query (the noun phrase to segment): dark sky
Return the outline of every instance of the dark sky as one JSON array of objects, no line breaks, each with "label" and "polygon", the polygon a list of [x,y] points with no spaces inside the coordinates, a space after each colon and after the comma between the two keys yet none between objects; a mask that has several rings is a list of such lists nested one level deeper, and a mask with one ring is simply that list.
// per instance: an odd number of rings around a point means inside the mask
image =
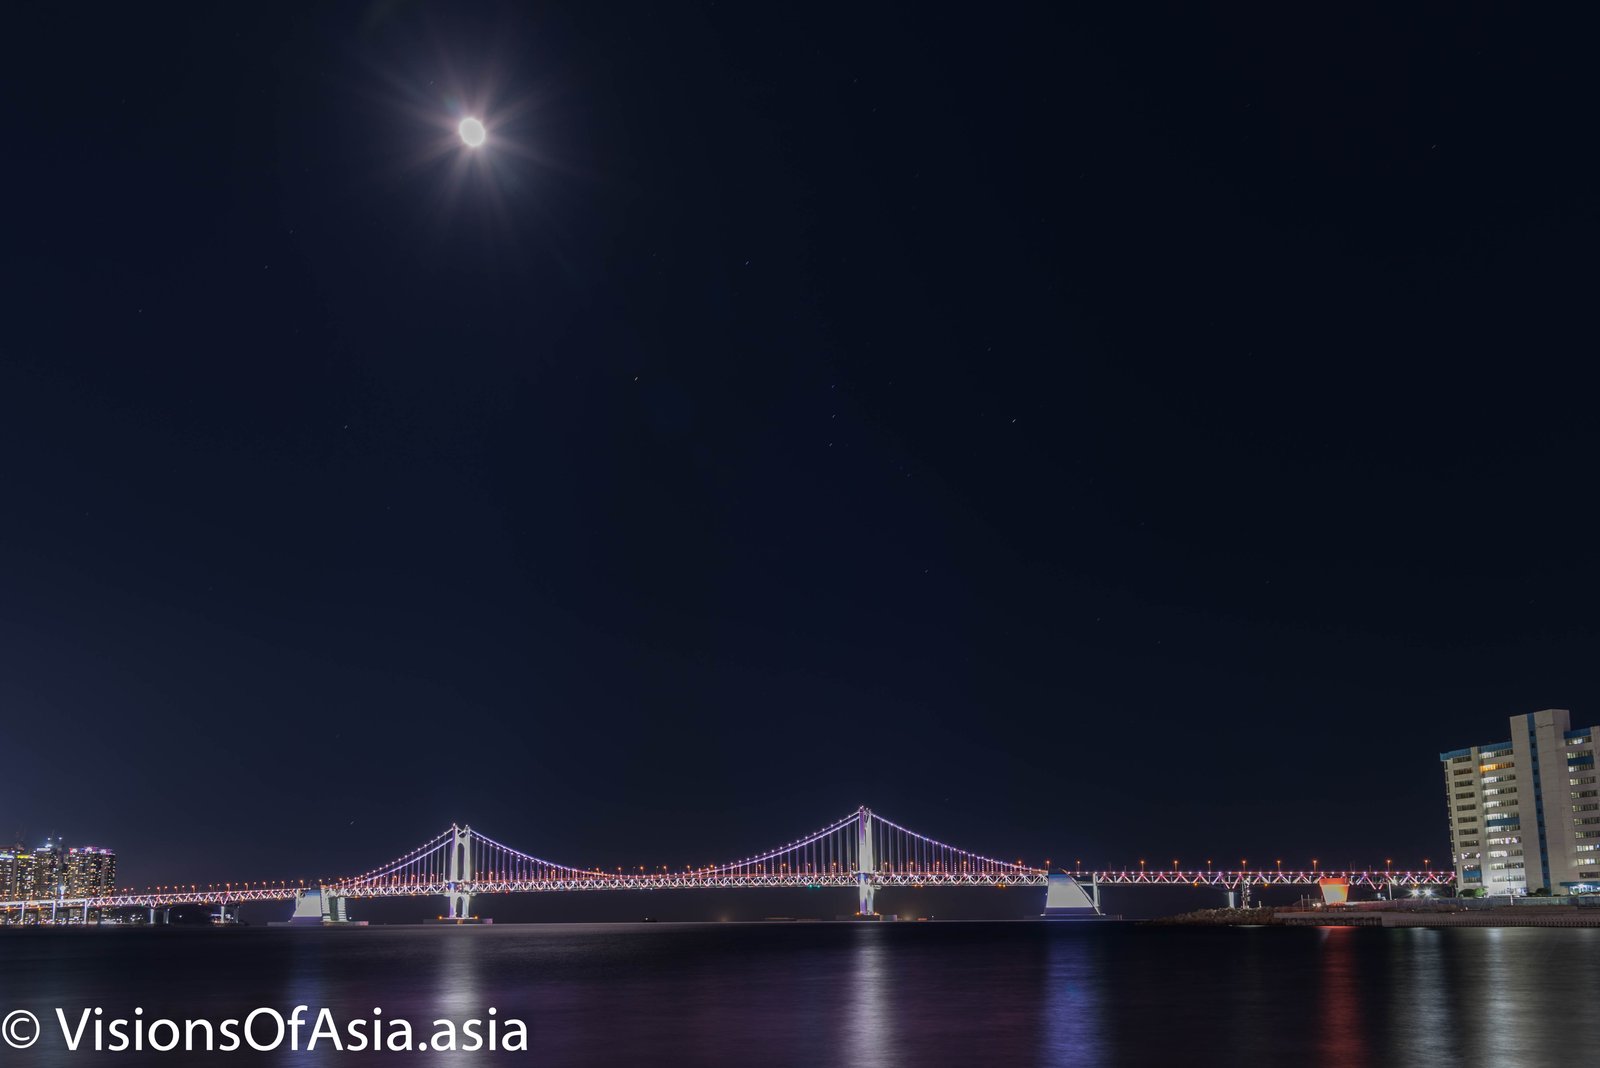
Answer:
[{"label": "dark sky", "polygon": [[[1594,67],[1574,26],[1445,7],[1382,16],[934,5],[399,4],[18,7],[0,34],[5,189],[0,404],[0,830],[116,845],[132,883],[297,876],[364,870],[460,820],[552,860],[595,864],[711,862],[787,840],[867,802],[910,827],[1005,857],[1359,862],[1448,857],[1437,752],[1505,736],[1505,716],[1556,705],[1598,720],[1595,485]],[[466,107],[487,118],[491,142],[469,155],[451,131]]]}]

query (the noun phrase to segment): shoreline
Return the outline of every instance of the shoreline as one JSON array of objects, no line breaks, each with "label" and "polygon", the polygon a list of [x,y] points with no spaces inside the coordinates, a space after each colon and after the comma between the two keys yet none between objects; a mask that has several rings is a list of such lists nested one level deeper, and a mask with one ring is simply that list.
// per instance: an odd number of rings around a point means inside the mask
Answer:
[{"label": "shoreline", "polygon": [[1490,928],[1519,927],[1558,928],[1600,928],[1600,909],[1563,904],[1518,905],[1483,908],[1443,905],[1422,907],[1358,905],[1317,908],[1273,907],[1204,909],[1143,922],[1159,926],[1234,926],[1420,928],[1467,927]]}]

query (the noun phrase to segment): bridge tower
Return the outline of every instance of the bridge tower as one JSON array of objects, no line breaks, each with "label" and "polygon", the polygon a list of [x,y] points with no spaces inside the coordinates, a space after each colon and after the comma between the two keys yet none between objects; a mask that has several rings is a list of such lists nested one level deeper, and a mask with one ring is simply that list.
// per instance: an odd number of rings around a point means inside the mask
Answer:
[{"label": "bridge tower", "polygon": [[470,895],[457,889],[459,884],[472,882],[474,875],[473,866],[471,832],[469,827],[454,827],[452,842],[448,848],[447,865],[447,898],[448,904],[447,919],[465,919],[470,915]]},{"label": "bridge tower", "polygon": [[858,915],[869,917],[875,915],[874,906],[876,867],[873,845],[872,812],[863,805],[858,811],[858,863],[857,868],[858,898]]}]

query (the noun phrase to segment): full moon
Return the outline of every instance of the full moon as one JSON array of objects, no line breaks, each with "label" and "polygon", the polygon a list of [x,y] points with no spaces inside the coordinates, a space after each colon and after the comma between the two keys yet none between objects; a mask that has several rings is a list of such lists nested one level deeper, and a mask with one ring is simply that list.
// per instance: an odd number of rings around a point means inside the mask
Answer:
[{"label": "full moon", "polygon": [[458,129],[461,138],[467,146],[476,148],[484,144],[486,140],[486,130],[482,122],[476,118],[468,117],[461,120]]}]

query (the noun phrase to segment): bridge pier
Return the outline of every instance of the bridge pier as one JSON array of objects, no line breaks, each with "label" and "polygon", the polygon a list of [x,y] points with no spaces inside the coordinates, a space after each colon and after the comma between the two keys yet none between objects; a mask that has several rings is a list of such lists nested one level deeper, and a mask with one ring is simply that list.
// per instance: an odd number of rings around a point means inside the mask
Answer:
[{"label": "bridge pier", "polygon": [[[364,921],[350,921],[346,911],[346,896],[327,886],[322,886],[315,889],[300,889],[295,892],[293,913],[288,921],[270,921],[267,926],[289,926],[293,927],[339,925],[365,926]],[[218,912],[226,923],[227,908],[223,905]],[[238,909],[236,905],[234,915],[237,923]]]}]

